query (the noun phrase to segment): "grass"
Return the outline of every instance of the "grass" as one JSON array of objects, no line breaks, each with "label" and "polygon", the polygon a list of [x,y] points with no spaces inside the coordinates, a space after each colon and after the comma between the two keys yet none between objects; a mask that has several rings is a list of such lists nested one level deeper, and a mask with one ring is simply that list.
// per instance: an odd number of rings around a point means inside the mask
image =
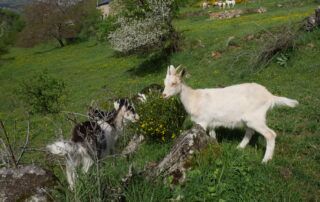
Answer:
[{"label": "grass", "polygon": [[[250,57],[260,50],[265,39],[246,41],[246,35],[261,33],[266,37],[268,32],[277,31],[280,26],[293,26],[314,11],[316,4],[306,0],[301,6],[301,1],[269,0],[239,5],[247,8],[263,6],[269,10],[263,14],[252,14],[229,20],[210,21],[206,15],[182,17],[175,20],[175,26],[184,36],[182,51],[174,54],[168,62],[176,65],[181,64],[186,67],[191,76],[186,82],[195,89],[221,85],[225,86],[245,82],[256,82],[266,86],[272,93],[300,100],[300,105],[294,109],[281,108],[272,110],[268,116],[268,125],[276,131],[278,135],[274,159],[266,165],[260,164],[264,151],[265,141],[257,135],[256,141],[241,152],[235,148],[239,141],[236,135],[242,137],[243,131],[218,130],[219,145],[211,146],[194,157],[192,170],[188,171],[186,181],[183,185],[171,187],[159,181],[152,183],[140,177],[123,191],[128,201],[164,201],[182,196],[185,201],[318,201],[320,194],[320,114],[318,108],[320,104],[320,74],[318,57],[320,49],[320,29],[310,33],[301,32],[296,40],[296,47],[290,54],[286,67],[280,66],[274,59],[266,68],[256,69],[250,66]],[[18,142],[24,134],[27,116],[15,92],[18,83],[23,79],[32,79],[34,75],[45,69],[53,76],[63,79],[67,83],[68,99],[65,110],[85,113],[87,105],[93,100],[106,100],[111,98],[132,95],[150,83],[162,83],[166,70],[151,71],[147,74],[141,74],[144,70],[139,68],[145,59],[136,55],[123,57],[116,56],[108,44],[98,44],[91,41],[69,46],[60,49],[51,44],[43,45],[30,49],[12,48],[0,70],[0,117],[5,120],[13,139]],[[74,193],[66,191],[66,182],[59,168],[55,168],[55,172],[63,182],[55,196],[60,200],[73,200],[78,199],[96,201],[106,196],[104,190],[109,194],[107,187],[111,185],[117,187],[121,178],[125,175],[131,163],[139,171],[149,162],[159,161],[170,148],[170,144],[144,144],[130,160],[120,159],[107,160],[100,168],[98,173],[94,167],[89,177],[83,176],[83,180],[78,186],[78,192]],[[65,113],[53,115],[31,115],[31,148],[40,148],[59,137],[61,128],[63,136],[67,137],[72,126],[65,118]],[[45,154],[35,152],[25,155],[24,163],[36,162],[46,167]],[[240,48],[233,49],[225,45],[231,35]],[[181,8],[181,14],[199,11],[200,7]],[[220,51],[223,56],[218,59],[213,59],[210,54],[214,51]],[[100,179],[101,193],[96,190],[98,177]],[[276,4],[282,4],[288,6],[280,8]],[[217,11],[212,7],[210,11]],[[16,121],[16,130],[13,129]]]}]

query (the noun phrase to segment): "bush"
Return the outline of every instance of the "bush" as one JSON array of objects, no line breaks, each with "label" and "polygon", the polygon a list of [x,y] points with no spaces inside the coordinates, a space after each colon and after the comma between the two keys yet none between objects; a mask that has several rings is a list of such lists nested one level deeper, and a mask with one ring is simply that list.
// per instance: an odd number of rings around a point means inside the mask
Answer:
[{"label": "bush", "polygon": [[175,138],[180,132],[180,130],[184,122],[186,115],[186,113],[180,101],[175,98],[171,98],[167,100],[163,100],[158,93],[151,93],[147,98],[147,102],[137,105],[137,111],[140,117],[139,125],[134,125],[136,128],[136,132],[145,136],[147,140],[159,142],[167,142]]},{"label": "bush", "polygon": [[104,19],[100,21],[97,25],[96,32],[96,37],[98,41],[106,41],[108,37],[108,36],[111,32],[115,30],[115,24],[114,26],[115,20],[115,18],[111,16],[110,16],[106,19]]},{"label": "bush", "polygon": [[127,54],[129,53],[140,52],[148,53],[153,50],[166,49],[172,49],[173,51],[177,50],[178,39],[178,35],[173,26],[172,21],[178,8],[177,3],[173,0],[166,0],[162,1],[150,0],[142,1],[138,3],[132,0],[117,0],[112,2],[112,10],[114,11],[116,18],[116,27],[118,28],[109,34],[110,43],[116,51]]},{"label": "bush", "polygon": [[29,112],[34,113],[55,113],[59,112],[64,104],[66,97],[65,83],[62,81],[49,76],[47,72],[43,72],[38,75],[33,79],[21,82],[18,92],[23,102],[28,106]]},{"label": "bush", "polygon": [[8,52],[7,47],[14,44],[16,40],[18,33],[23,29],[24,23],[21,19],[19,14],[16,13],[7,9],[4,9],[0,8],[0,56]]}]

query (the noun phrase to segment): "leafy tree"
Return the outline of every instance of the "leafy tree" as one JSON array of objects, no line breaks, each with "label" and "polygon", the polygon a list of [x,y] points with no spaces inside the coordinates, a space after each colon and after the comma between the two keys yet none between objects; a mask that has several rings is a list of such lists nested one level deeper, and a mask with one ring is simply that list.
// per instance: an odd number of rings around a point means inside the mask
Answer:
[{"label": "leafy tree", "polygon": [[176,50],[177,48],[178,35],[173,26],[172,23],[173,18],[178,8],[175,0],[114,0],[111,4],[111,9],[116,17],[117,17],[116,24],[118,28],[109,35],[110,41],[115,50],[123,53],[140,52],[148,52],[156,48],[159,49]]},{"label": "leafy tree", "polygon": [[17,34],[23,29],[23,22],[18,14],[12,11],[5,9],[0,9],[0,55],[6,52],[7,50],[7,46],[14,44],[16,39]]},{"label": "leafy tree", "polygon": [[21,44],[28,47],[36,44],[54,39],[58,42],[61,47],[65,46],[65,41],[70,39],[74,39],[80,36],[81,31],[90,26],[88,22],[94,18],[98,18],[98,12],[95,7],[95,0],[84,0],[86,1],[78,0],[44,0],[40,1],[35,1],[31,4],[25,7],[24,12],[26,23],[26,27],[23,31]]}]

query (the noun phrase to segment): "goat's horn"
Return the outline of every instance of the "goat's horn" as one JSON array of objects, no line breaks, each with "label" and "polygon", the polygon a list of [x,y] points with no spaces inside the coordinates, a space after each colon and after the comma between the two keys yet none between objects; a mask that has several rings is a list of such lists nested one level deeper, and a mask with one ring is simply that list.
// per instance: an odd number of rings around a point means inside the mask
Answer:
[{"label": "goat's horn", "polygon": [[90,106],[93,107],[94,101],[95,100],[91,100]]},{"label": "goat's horn", "polygon": [[182,66],[183,65],[179,65],[176,69],[177,73],[178,71]]}]

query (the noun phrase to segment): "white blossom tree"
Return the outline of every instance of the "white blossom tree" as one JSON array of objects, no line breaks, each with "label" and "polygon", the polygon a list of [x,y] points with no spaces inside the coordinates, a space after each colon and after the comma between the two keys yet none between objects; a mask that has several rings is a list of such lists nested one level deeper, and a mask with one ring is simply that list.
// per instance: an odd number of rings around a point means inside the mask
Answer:
[{"label": "white blossom tree", "polygon": [[123,53],[129,53],[137,51],[145,52],[156,47],[158,48],[166,48],[166,46],[172,46],[171,42],[167,43],[173,38],[177,36],[176,32],[172,25],[173,16],[176,8],[174,0],[132,0],[129,5],[127,0],[125,4],[123,0],[116,0],[111,4],[117,18],[116,22],[117,28],[115,31],[111,32],[109,36],[110,42],[114,49]]}]

